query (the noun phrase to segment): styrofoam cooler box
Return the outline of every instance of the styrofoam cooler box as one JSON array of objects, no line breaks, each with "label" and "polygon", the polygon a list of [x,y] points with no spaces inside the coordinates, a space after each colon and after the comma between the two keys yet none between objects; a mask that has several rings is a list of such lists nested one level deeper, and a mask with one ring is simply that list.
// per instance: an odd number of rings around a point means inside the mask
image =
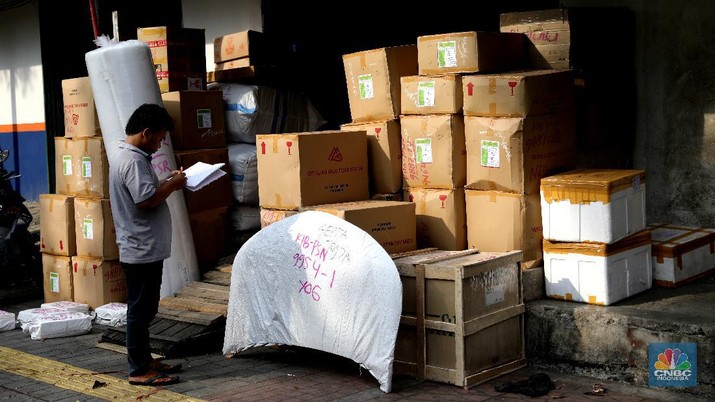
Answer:
[{"label": "styrofoam cooler box", "polygon": [[579,169],[542,178],[540,188],[543,235],[545,240],[565,242],[582,242],[613,243],[646,228],[646,207],[645,172],[641,170],[601,169]]},{"label": "styrofoam cooler box", "polygon": [[676,287],[695,280],[715,271],[715,229],[665,224],[651,224],[647,227],[652,231],[653,281],[656,286]]},{"label": "styrofoam cooler box", "polygon": [[598,243],[558,243],[544,240],[544,270],[546,295],[551,298],[602,305],[608,305],[652,288],[651,231],[645,230],[612,244]]}]

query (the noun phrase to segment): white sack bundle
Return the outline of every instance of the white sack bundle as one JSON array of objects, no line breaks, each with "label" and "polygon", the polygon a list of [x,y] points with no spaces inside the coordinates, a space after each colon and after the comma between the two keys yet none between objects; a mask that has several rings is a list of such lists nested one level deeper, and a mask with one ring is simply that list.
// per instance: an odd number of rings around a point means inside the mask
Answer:
[{"label": "white sack bundle", "polygon": [[26,332],[30,333],[31,339],[38,340],[78,335],[89,332],[91,328],[92,317],[87,314],[76,312],[66,312],[58,314],[50,315],[33,320],[28,326]]},{"label": "white sack bundle", "polygon": [[227,146],[228,152],[229,164],[231,172],[232,190],[235,201],[239,203],[253,205],[257,206],[259,202],[258,193],[257,151],[256,150],[256,145],[250,144],[234,143]]},{"label": "white sack bundle", "polygon": [[89,306],[88,304],[71,301],[57,301],[55,302],[50,302],[41,304],[40,308],[58,308],[63,310],[67,312],[79,312],[87,314],[89,313]]},{"label": "white sack bundle", "polygon": [[382,391],[390,393],[395,344],[401,311],[402,285],[395,264],[383,248],[367,233],[348,222],[326,213],[317,211],[307,211],[276,222],[260,231],[241,247],[233,262],[223,354],[233,354],[254,346],[277,344],[295,345],[324,351],[349,358],[367,368],[378,381]]},{"label": "white sack bundle", "polygon": [[27,329],[30,323],[31,323],[37,319],[46,317],[58,314],[66,313],[66,311],[60,308],[54,307],[47,307],[43,308],[42,307],[38,308],[32,308],[23,310],[18,312],[17,318],[23,331],[24,332],[28,332]]},{"label": "white sack bundle", "polygon": [[[143,103],[150,103],[163,106],[150,49],[146,43],[136,40],[113,42],[101,36],[97,41],[101,47],[84,54],[108,160],[111,165],[116,152],[116,142],[124,140],[126,124],[132,113]],[[171,256],[165,260],[160,297],[171,296],[189,282],[199,279],[199,269],[183,193],[177,190],[171,194],[167,200],[172,219],[172,237]],[[152,166],[160,179],[166,178],[177,167],[171,139],[168,135],[158,151],[152,155]]]},{"label": "white sack bundle", "polygon": [[14,330],[16,327],[16,318],[14,313],[4,311],[0,309],[0,332],[5,331]]},{"label": "white sack bundle", "polygon": [[97,307],[95,310],[96,316],[94,321],[98,324],[110,326],[122,326],[127,324],[127,303],[113,302]]}]

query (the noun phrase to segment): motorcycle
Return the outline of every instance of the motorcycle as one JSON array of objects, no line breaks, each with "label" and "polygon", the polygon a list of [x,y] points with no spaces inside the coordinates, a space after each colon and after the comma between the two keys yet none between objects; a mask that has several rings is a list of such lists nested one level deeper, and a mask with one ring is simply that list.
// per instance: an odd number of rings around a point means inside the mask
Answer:
[{"label": "motorcycle", "polygon": [[32,280],[41,290],[43,286],[43,276],[42,257],[39,247],[39,233],[30,233],[28,229],[34,218],[25,204],[25,198],[11,186],[11,181],[20,177],[15,171],[7,170],[4,165],[10,154],[9,150],[0,148],[0,274],[3,278],[0,282],[0,287],[24,283]]}]

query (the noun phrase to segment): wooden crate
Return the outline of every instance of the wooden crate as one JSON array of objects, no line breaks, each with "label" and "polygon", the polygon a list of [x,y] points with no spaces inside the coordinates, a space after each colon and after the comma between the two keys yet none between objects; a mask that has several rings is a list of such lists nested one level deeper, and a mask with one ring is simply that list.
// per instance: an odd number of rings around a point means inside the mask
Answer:
[{"label": "wooden crate", "polygon": [[452,384],[467,388],[526,366],[524,343],[524,311],[521,274],[522,251],[481,253],[476,250],[454,251],[437,250],[394,258],[403,283],[403,311],[396,344],[394,370],[395,374],[406,374],[418,378]]}]

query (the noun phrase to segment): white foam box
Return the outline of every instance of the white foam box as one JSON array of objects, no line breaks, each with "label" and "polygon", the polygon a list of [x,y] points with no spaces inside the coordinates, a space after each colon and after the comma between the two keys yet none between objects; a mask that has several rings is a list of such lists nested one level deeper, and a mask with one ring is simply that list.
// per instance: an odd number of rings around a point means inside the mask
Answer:
[{"label": "white foam box", "polygon": [[677,287],[683,284],[694,281],[715,271],[715,229],[709,228],[673,225],[669,224],[651,224],[647,227],[652,231],[652,247],[653,279],[654,285],[666,287]]},{"label": "white foam box", "polygon": [[601,305],[609,305],[626,298],[650,289],[652,284],[651,237],[650,231],[644,230],[613,244],[597,243],[560,243],[543,240],[545,288],[546,295],[551,298]]},{"label": "white foam box", "polygon": [[607,169],[578,169],[542,178],[540,184],[541,209],[543,230],[543,236],[545,240],[564,242],[584,242],[613,243],[646,228],[646,205],[645,172],[641,170]]}]

